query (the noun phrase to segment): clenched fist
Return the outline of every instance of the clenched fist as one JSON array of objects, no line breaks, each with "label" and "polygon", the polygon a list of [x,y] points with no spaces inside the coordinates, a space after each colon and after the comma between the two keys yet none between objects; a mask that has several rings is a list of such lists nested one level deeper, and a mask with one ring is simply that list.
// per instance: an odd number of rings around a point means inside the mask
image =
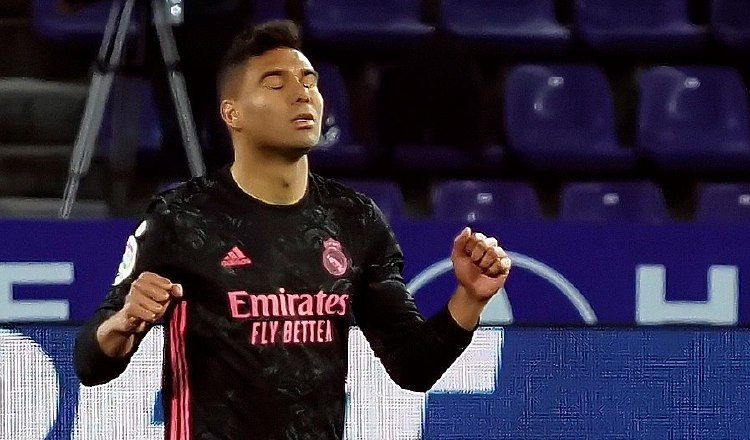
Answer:
[{"label": "clenched fist", "polygon": [[121,331],[129,333],[141,333],[164,315],[171,300],[182,297],[183,291],[181,284],[174,284],[168,279],[150,272],[143,272],[132,284],[129,292],[126,296],[123,308],[118,312],[123,319]]},{"label": "clenched fist", "polygon": [[504,284],[507,279],[511,265],[511,260],[494,237],[487,237],[480,233],[472,233],[471,229],[467,227],[455,238],[452,255],[452,260],[455,274],[459,282],[476,300],[483,301],[489,300]]}]

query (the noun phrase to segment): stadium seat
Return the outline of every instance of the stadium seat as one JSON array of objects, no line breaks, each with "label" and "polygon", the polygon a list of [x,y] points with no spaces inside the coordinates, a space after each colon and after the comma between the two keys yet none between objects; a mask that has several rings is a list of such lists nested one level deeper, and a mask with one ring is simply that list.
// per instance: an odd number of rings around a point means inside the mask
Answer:
[{"label": "stadium seat", "polygon": [[31,143],[39,145],[72,145],[74,141],[86,101],[87,89],[86,85],[57,82],[28,78],[1,78],[0,83],[0,144],[22,144]]},{"label": "stadium seat", "polygon": [[[69,14],[63,13],[58,7],[56,0],[33,0],[33,22],[34,28],[38,34],[47,39],[57,41],[77,42],[95,45],[100,45],[113,0],[105,0],[94,2],[75,13]],[[138,34],[138,8],[135,8],[131,19],[128,36],[132,37]]]},{"label": "stadium seat", "polygon": [[561,200],[560,219],[571,221],[603,222],[626,221],[657,223],[668,221],[669,215],[662,192],[656,185],[650,182],[593,182],[589,183],[570,183],[563,188]]},{"label": "stadium seat", "polygon": [[285,0],[262,0],[253,2],[253,21],[257,23],[272,20],[283,19],[287,18]]},{"label": "stadium seat", "polygon": [[700,192],[695,218],[699,221],[738,222],[750,222],[750,184],[746,183],[712,183],[703,185]]},{"label": "stadium seat", "polygon": [[434,219],[468,222],[484,222],[508,219],[523,220],[542,219],[543,217],[537,196],[533,188],[524,182],[478,181],[466,181],[449,181],[436,185],[433,196]]},{"label": "stadium seat", "polygon": [[721,42],[730,47],[746,51],[750,51],[750,6],[746,0],[713,0],[711,4],[711,26],[712,34]]},{"label": "stadium seat", "polygon": [[552,51],[566,48],[571,40],[571,32],[556,21],[554,0],[442,0],[441,8],[442,27],[451,34],[474,42],[490,43],[502,47],[522,49],[547,49]]},{"label": "stadium seat", "polygon": [[682,49],[695,49],[705,42],[707,33],[704,29],[689,22],[687,0],[575,0],[575,29],[583,41],[595,48],[614,51],[625,50],[643,53],[664,52],[671,52]]},{"label": "stadium seat", "polygon": [[319,89],[324,98],[323,131],[321,141],[311,154],[310,158],[317,168],[340,168],[361,167],[367,163],[368,157],[366,148],[362,145],[354,144],[352,140],[352,131],[350,120],[349,96],[344,81],[336,67],[325,63],[319,63],[315,67],[319,74]]},{"label": "stadium seat", "polygon": [[748,116],[747,91],[739,74],[732,69],[717,67],[655,67],[642,72],[639,77],[640,94],[637,141],[640,152],[662,167],[669,169],[695,171],[717,171],[746,170],[750,163],[750,140]]},{"label": "stadium seat", "polygon": [[510,149],[525,162],[539,169],[598,171],[619,171],[631,169],[634,163],[634,152],[618,144],[615,128],[614,105],[606,77],[601,70],[594,66],[524,65],[513,69],[507,78],[504,102],[505,124]]},{"label": "stadium seat", "polygon": [[384,0],[380,1],[362,0],[306,0],[304,4],[305,30],[308,37],[314,40],[346,44],[369,43],[392,44],[421,38],[434,33],[434,28],[421,22],[420,0]]},{"label": "stadium seat", "polygon": [[404,200],[400,189],[397,183],[388,181],[368,180],[341,179],[340,182],[356,191],[364,194],[372,199],[379,207],[389,221],[402,218],[404,214]]}]

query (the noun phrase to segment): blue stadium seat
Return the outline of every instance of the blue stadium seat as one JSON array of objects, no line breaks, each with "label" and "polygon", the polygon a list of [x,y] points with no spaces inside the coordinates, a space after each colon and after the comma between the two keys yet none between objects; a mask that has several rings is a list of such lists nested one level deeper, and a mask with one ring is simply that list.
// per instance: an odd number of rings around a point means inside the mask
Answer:
[{"label": "blue stadium seat", "polygon": [[543,217],[537,196],[533,188],[524,182],[481,181],[449,181],[436,185],[433,196],[434,219],[470,222],[484,222],[508,219],[525,220],[542,219]]},{"label": "blue stadium seat", "polygon": [[319,62],[315,67],[319,74],[319,89],[324,98],[323,131],[321,141],[317,147],[310,153],[310,158],[317,168],[340,168],[361,167],[367,163],[368,157],[366,148],[362,145],[354,144],[352,140],[352,131],[350,120],[349,96],[343,79],[335,66]]},{"label": "blue stadium seat", "polygon": [[735,70],[719,67],[655,67],[642,72],[639,77],[640,96],[638,122],[638,146],[643,155],[651,159],[660,166],[668,169],[705,171],[742,170],[750,166],[750,140],[748,116],[747,92],[740,76]]},{"label": "blue stadium seat", "polygon": [[609,222],[620,221],[658,223],[668,221],[669,215],[662,192],[656,185],[650,182],[593,182],[589,183],[570,183],[563,188],[561,200],[560,219],[572,221]]},{"label": "blue stadium seat", "polygon": [[261,0],[253,2],[253,21],[257,23],[272,20],[283,19],[287,18],[285,0]]},{"label": "blue stadium seat", "polygon": [[750,184],[746,183],[712,183],[710,184],[704,184],[701,188],[695,217],[697,221],[738,222],[750,222]]},{"label": "blue stadium seat", "polygon": [[394,220],[398,220],[404,216],[404,200],[400,189],[397,183],[389,181],[367,180],[341,179],[341,183],[353,189],[370,197],[379,207],[389,221]]},{"label": "blue stadium seat", "polygon": [[524,161],[539,169],[597,171],[618,171],[631,169],[634,164],[634,152],[619,145],[616,134],[613,99],[604,72],[593,66],[525,65],[514,68],[507,78],[504,102],[505,126],[510,148]]},{"label": "blue stadium seat", "polygon": [[420,0],[383,0],[379,1],[363,0],[306,0],[304,4],[305,30],[307,36],[314,40],[337,43],[353,44],[360,43],[394,43],[421,38],[434,33],[434,28],[421,22]]},{"label": "blue stadium seat", "polygon": [[750,4],[745,0],[713,0],[711,12],[711,29],[714,36],[720,41],[728,46],[745,51],[750,51]]},{"label": "blue stadium seat", "polygon": [[472,41],[491,43],[504,47],[523,49],[539,49],[558,50],[566,48],[571,40],[571,31],[556,22],[554,0],[443,0],[441,4],[441,16],[443,28],[453,35]]},{"label": "blue stadium seat", "polygon": [[689,22],[687,0],[575,0],[575,28],[580,37],[587,43],[595,48],[615,51],[626,50],[644,53],[655,52],[671,52],[678,49],[695,49],[706,41],[706,30]]},{"label": "blue stadium seat", "polygon": [[[48,40],[77,42],[95,45],[100,44],[109,15],[113,0],[104,0],[95,2],[85,7],[81,10],[73,14],[66,14],[60,11],[55,0],[33,0],[33,26],[37,33]],[[134,8],[128,35],[133,38],[138,32],[138,8]]]}]

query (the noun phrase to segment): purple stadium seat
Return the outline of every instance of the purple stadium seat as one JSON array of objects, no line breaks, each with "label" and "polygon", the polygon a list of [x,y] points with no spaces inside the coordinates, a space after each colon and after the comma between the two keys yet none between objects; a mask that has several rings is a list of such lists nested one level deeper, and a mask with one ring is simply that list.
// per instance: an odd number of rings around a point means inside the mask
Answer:
[{"label": "purple stadium seat", "polygon": [[699,221],[738,222],[750,222],[750,184],[746,183],[714,183],[703,185],[700,194],[695,218]]},{"label": "purple stadium seat", "polygon": [[505,126],[510,148],[525,162],[539,169],[596,171],[614,171],[630,169],[634,163],[634,155],[632,151],[619,145],[616,135],[613,102],[606,76],[595,66],[525,65],[514,68],[507,79],[504,102]]},{"label": "purple stadium seat", "polygon": [[253,21],[257,23],[272,20],[284,19],[287,18],[285,0],[260,0],[253,2]]},{"label": "purple stadium seat", "polygon": [[352,131],[349,116],[349,98],[345,84],[337,68],[331,65],[320,63],[315,67],[319,74],[319,88],[324,98],[323,132],[321,141],[311,154],[310,158],[318,168],[339,168],[360,167],[366,164],[368,159],[366,147],[352,143]]},{"label": "purple stadium seat", "polygon": [[[79,11],[73,14],[66,14],[60,11],[55,0],[33,0],[33,24],[36,32],[46,39],[58,41],[68,41],[99,45],[101,41],[113,1],[114,0],[104,0],[95,2]],[[138,34],[138,7],[133,10],[128,36],[132,37]]]},{"label": "purple stadium seat", "polygon": [[750,165],[750,140],[748,116],[747,91],[738,73],[732,69],[717,67],[658,67],[643,71],[639,78],[640,97],[638,121],[638,146],[642,153],[664,168],[682,170],[741,170]]},{"label": "purple stadium seat", "polygon": [[575,0],[575,28],[582,39],[595,48],[610,50],[630,50],[644,53],[672,51],[680,49],[693,49],[700,46],[706,39],[706,33],[704,29],[689,22],[687,0]]},{"label": "purple stadium seat", "polygon": [[437,185],[433,193],[434,218],[472,223],[509,219],[526,220],[543,218],[538,198],[533,188],[524,182],[478,181],[448,181]]},{"label": "purple stadium seat", "polygon": [[713,0],[711,12],[711,27],[713,35],[720,41],[728,46],[746,51],[750,51],[750,4],[745,0]]},{"label": "purple stadium seat", "polygon": [[601,222],[626,221],[657,223],[668,221],[669,215],[662,192],[656,185],[650,182],[596,182],[592,183],[571,183],[563,188],[560,214],[560,218],[564,220]]},{"label": "purple stadium seat", "polygon": [[421,22],[420,0],[383,0],[379,1],[363,0],[306,0],[304,10],[306,35],[314,40],[341,43],[396,43],[426,36],[434,33],[434,28]]},{"label": "purple stadium seat", "polygon": [[389,221],[400,219],[404,214],[404,202],[402,194],[397,183],[389,181],[342,179],[341,183],[371,198],[379,207]]},{"label": "purple stadium seat", "polygon": [[489,43],[503,47],[523,49],[539,49],[559,50],[567,47],[571,39],[571,32],[556,21],[554,4],[553,0],[443,0],[441,4],[441,13],[442,25],[449,33],[471,41]]}]

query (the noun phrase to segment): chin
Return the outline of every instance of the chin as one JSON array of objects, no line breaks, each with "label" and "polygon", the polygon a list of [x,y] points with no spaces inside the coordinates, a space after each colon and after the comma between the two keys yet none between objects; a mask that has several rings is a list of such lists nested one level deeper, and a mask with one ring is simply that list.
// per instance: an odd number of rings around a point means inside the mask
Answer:
[{"label": "chin", "polygon": [[295,161],[308,154],[313,148],[313,146],[302,144],[291,144],[280,148],[282,155],[286,157],[290,160]]},{"label": "chin", "polygon": [[319,136],[312,136],[308,134],[300,136],[300,133],[294,133],[298,136],[287,136],[286,138],[276,140],[279,142],[270,142],[269,145],[274,145],[273,149],[294,155],[301,156],[310,152],[319,143]]},{"label": "chin", "polygon": [[296,142],[290,143],[289,148],[308,151],[308,152],[313,149],[318,145],[320,138],[319,136],[315,137],[310,136],[310,137],[299,138]]},{"label": "chin", "polygon": [[310,153],[314,148],[314,146],[296,146],[298,147],[293,148],[294,151],[302,155]]}]

